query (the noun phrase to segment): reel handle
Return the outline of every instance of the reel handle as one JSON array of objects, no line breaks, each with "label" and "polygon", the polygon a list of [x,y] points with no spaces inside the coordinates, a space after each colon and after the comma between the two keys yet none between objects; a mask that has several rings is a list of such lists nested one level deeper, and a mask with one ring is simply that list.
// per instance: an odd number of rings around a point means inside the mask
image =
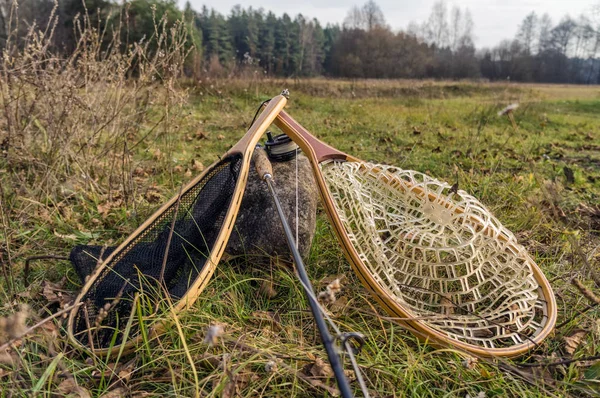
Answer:
[{"label": "reel handle", "polygon": [[252,159],[254,161],[256,170],[261,180],[265,180],[273,177],[273,171],[271,163],[268,158],[267,154],[263,148],[257,145],[253,154]]}]

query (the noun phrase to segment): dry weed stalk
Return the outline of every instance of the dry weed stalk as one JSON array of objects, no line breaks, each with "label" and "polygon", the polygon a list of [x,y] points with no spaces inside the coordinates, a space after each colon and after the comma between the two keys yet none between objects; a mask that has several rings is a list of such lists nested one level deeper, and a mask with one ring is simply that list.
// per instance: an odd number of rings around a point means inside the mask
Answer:
[{"label": "dry weed stalk", "polygon": [[[128,20],[126,5],[117,16],[109,16],[106,24],[91,20],[88,14],[77,16],[74,21],[74,31],[78,46],[66,56],[53,45],[54,28],[59,22],[56,2],[46,29],[33,25],[25,29],[19,25],[18,8],[15,0],[9,17],[7,42],[0,56],[0,168],[8,172],[0,174],[0,184],[3,188],[0,205],[9,225],[21,225],[36,217],[41,219],[40,225],[49,224],[49,219],[38,215],[49,207],[56,208],[74,195],[84,192],[84,197],[120,195],[127,207],[135,206],[136,187],[133,178],[135,164],[133,148],[146,140],[162,143],[166,159],[171,159],[173,119],[182,119],[188,93],[177,84],[191,47],[187,41],[186,23],[179,21],[169,27],[166,18],[155,19],[154,34],[137,42],[127,42]],[[18,229],[14,228],[4,236],[7,247],[16,237]]]}]

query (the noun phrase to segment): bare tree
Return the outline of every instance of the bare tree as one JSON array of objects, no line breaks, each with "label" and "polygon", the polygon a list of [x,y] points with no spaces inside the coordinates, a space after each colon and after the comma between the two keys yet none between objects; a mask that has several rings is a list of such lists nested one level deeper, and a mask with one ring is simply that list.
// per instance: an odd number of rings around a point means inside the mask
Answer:
[{"label": "bare tree", "polygon": [[[591,7],[590,12],[591,27],[593,36],[591,45],[589,51],[589,58],[592,58],[587,76],[586,82],[591,84],[594,73],[594,67],[597,62],[595,62],[597,56],[600,49],[600,1],[597,4]],[[600,67],[597,73],[596,81],[600,81]]]},{"label": "bare tree", "polygon": [[370,0],[363,5],[362,9],[367,30],[369,31],[377,27],[385,27],[385,19],[382,11],[380,7],[376,4],[374,0]]},{"label": "bare tree", "polygon": [[344,21],[344,27],[351,29],[361,29],[369,31],[377,27],[385,27],[385,19],[382,10],[373,0],[369,0],[360,8],[357,6],[352,7],[348,13]]},{"label": "bare tree", "polygon": [[406,34],[415,37],[415,38],[424,39],[425,34],[424,30],[425,26],[426,25],[420,24],[414,21],[410,21],[406,29]]},{"label": "bare tree", "polygon": [[527,55],[530,55],[534,53],[536,48],[538,45],[537,41],[539,40],[538,25],[538,18],[536,12],[532,12],[526,16],[520,25],[517,34],[517,38],[523,47]]},{"label": "bare tree", "polygon": [[348,29],[364,29],[365,25],[365,21],[364,16],[362,9],[357,6],[353,6],[349,11],[344,21],[343,26]]},{"label": "bare tree", "polygon": [[460,7],[454,6],[452,10],[451,17],[451,21],[449,27],[449,37],[450,47],[452,51],[456,51],[459,45],[459,41],[461,36],[461,12]]},{"label": "bare tree", "polygon": [[472,47],[474,42],[473,35],[473,28],[474,26],[471,14],[468,8],[465,8],[463,12],[459,7],[454,7],[451,14],[451,18],[448,30],[449,46],[452,51],[456,52],[463,47]]},{"label": "bare tree", "polygon": [[539,19],[539,24],[538,33],[539,31],[538,40],[538,52],[542,52],[551,48],[552,42],[551,29],[552,31],[552,21],[549,15],[546,13]]},{"label": "bare tree", "polygon": [[592,23],[590,19],[586,16],[581,14],[576,22],[576,28],[575,26],[573,45],[572,44],[571,55],[574,57],[580,58],[582,59],[588,56],[590,46],[592,41],[594,37],[594,31],[591,25]]},{"label": "bare tree", "polygon": [[428,41],[430,44],[434,44],[438,47],[446,47],[448,44],[449,29],[447,19],[448,11],[446,2],[443,0],[439,0],[434,4],[427,23],[428,29]]},{"label": "bare tree", "polygon": [[474,24],[470,10],[466,7],[463,12],[461,30],[461,35],[459,41],[459,45],[462,47],[474,47],[474,33],[473,35]]},{"label": "bare tree", "polygon": [[574,36],[576,30],[577,24],[570,16],[565,16],[558,25],[551,30],[551,35],[553,47],[557,50],[562,54],[566,56],[568,55],[569,45]]}]

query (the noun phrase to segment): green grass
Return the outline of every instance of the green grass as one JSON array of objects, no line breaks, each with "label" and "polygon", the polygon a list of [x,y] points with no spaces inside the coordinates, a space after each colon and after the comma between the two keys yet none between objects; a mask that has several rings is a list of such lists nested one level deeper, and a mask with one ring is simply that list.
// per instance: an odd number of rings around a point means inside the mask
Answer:
[{"label": "green grass", "polygon": [[[438,179],[454,182],[458,177],[459,187],[480,199],[528,248],[554,287],[559,306],[559,324],[565,323],[535,351],[505,364],[515,367],[522,362],[554,361],[600,355],[599,309],[593,308],[579,315],[590,303],[569,282],[574,276],[600,294],[578,251],[597,272],[600,268],[600,208],[595,215],[587,210],[600,203],[600,98],[594,89],[586,88],[579,99],[573,87],[463,83],[300,80],[296,82],[272,81],[218,81],[189,86],[189,100],[171,119],[171,134],[152,134],[132,150],[130,168],[140,170],[125,201],[122,185],[108,195],[108,181],[100,177],[110,166],[108,161],[97,162],[99,191],[70,186],[68,181],[49,188],[43,198],[33,195],[34,168],[45,162],[41,155],[18,168],[0,172],[5,218],[3,230],[10,239],[12,273],[16,290],[11,297],[4,279],[0,293],[3,313],[12,313],[19,302],[28,302],[35,316],[42,317],[57,309],[44,297],[42,283],[67,277],[65,289],[75,292],[80,284],[66,261],[34,262],[29,289],[22,284],[24,258],[40,254],[66,254],[75,243],[114,244],[122,240],[163,202],[176,193],[181,183],[192,178],[184,174],[194,159],[209,166],[243,135],[259,103],[287,87],[292,92],[287,111],[322,140],[360,158],[425,172]],[[51,396],[54,391],[76,394],[64,381],[73,375],[78,385],[94,396],[117,390],[135,396],[192,396],[198,391],[211,396],[326,396],[326,389],[309,385],[296,375],[319,358],[326,359],[300,286],[289,269],[249,258],[246,262],[221,263],[207,288],[191,310],[178,316],[181,332],[170,315],[163,316],[169,325],[165,333],[152,341],[144,341],[134,353],[120,357],[89,357],[67,345],[63,323],[34,333],[17,346],[14,364],[0,364],[0,396]],[[324,289],[323,279],[337,274],[346,276],[341,294],[347,305],[330,309],[340,329],[365,334],[366,344],[358,360],[373,396],[472,397],[483,391],[487,397],[569,395],[584,396],[598,391],[597,364],[582,362],[552,367],[522,368],[523,377],[484,360],[465,367],[463,354],[451,349],[436,349],[419,341],[385,314],[360,284],[345,260],[324,214],[320,209],[316,234],[307,268],[316,290]],[[225,336],[212,348],[203,341],[209,324],[225,324]],[[565,338],[578,328],[587,333],[572,355],[565,350]],[[515,114],[517,129],[496,112],[512,102],[521,103]],[[271,300],[258,293],[262,280],[272,281],[278,294]],[[153,125],[149,121],[128,141],[137,142]],[[278,356],[277,368],[269,373],[264,366]],[[163,110],[157,106],[149,120],[159,121]],[[574,182],[566,181],[564,167],[573,170]],[[277,314],[277,321],[265,320],[264,313]],[[322,380],[325,385],[334,386],[333,380]],[[157,194],[147,195],[149,187]]]}]

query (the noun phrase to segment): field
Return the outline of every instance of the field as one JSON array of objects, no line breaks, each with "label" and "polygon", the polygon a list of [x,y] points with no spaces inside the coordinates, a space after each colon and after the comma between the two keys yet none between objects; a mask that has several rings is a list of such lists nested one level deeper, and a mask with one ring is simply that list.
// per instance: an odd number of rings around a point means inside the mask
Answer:
[{"label": "field", "polygon": [[[0,291],[1,314],[8,316],[18,311],[20,317],[3,318],[0,343],[61,308],[65,308],[81,284],[67,260],[33,261],[25,283],[25,258],[38,255],[66,256],[75,244],[116,245],[203,167],[212,163],[242,136],[259,104],[287,87],[292,94],[286,110],[322,140],[360,158],[416,170],[453,183],[482,201],[523,243],[551,281],[559,306],[558,328],[540,347],[517,359],[492,361],[470,357],[452,348],[434,348],[418,341],[375,303],[346,263],[323,210],[319,210],[316,236],[306,268],[318,292],[337,276],[345,276],[337,302],[328,308],[341,330],[364,333],[367,343],[357,358],[372,396],[472,397],[585,396],[600,393],[600,277],[600,88],[590,87],[461,82],[285,80],[205,80],[198,82],[178,81],[175,88],[110,86],[103,93],[72,90],[52,105],[35,104],[36,116],[25,123],[0,157],[2,268]],[[159,338],[141,343],[133,354],[114,357],[85,355],[67,344],[63,320],[54,319],[12,343],[12,350],[0,352],[0,396],[197,396],[314,396],[335,395],[335,384],[322,360],[327,360],[301,289],[291,270],[272,259],[270,267],[249,261],[221,263],[206,290],[188,313],[164,316],[170,326]],[[208,345],[205,337],[210,325],[223,324],[224,334]],[[497,113],[512,102],[520,105],[514,113],[515,125]],[[55,122],[62,109],[77,109],[63,124]],[[81,98],[82,106],[60,107],[65,98]],[[4,127],[14,120],[4,95]],[[272,284],[271,299],[260,292],[263,283]],[[51,83],[38,99],[49,98],[56,90]],[[109,105],[117,100],[125,110],[117,114]],[[583,289],[573,286],[573,280],[581,282]]]}]

